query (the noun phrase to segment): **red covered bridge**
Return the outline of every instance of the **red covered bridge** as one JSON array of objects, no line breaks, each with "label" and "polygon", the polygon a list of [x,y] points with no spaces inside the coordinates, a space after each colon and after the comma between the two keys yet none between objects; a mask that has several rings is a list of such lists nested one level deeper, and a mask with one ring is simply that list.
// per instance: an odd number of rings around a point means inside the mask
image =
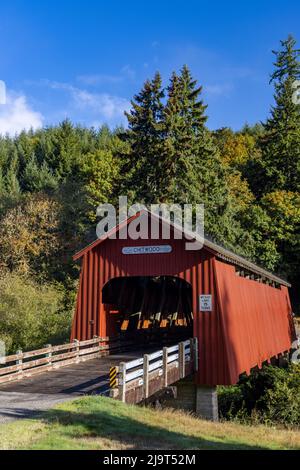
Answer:
[{"label": "red covered bridge", "polygon": [[[72,339],[85,340],[97,335],[101,337],[119,335],[126,341],[144,344],[154,340],[170,343],[193,336],[198,338],[198,370],[196,374],[196,384],[209,386],[235,384],[241,373],[249,373],[250,369],[289,351],[296,336],[288,290],[289,284],[284,280],[206,239],[201,250],[187,251],[184,244],[189,235],[183,232],[183,239],[177,239],[174,235],[178,229],[170,222],[171,239],[118,239],[120,226],[77,253],[74,259],[81,260],[81,269],[77,305],[72,328]],[[137,217],[148,217],[150,223],[154,215],[144,211],[127,220],[126,225]],[[160,228],[167,223],[164,219],[159,219]],[[115,232],[115,239],[109,238]]]},{"label": "red covered bridge", "polygon": [[[108,392],[108,377],[113,383],[119,368],[119,387],[111,389],[112,394],[127,402],[135,403],[147,399],[157,399],[157,393],[177,393],[177,399],[172,404],[194,410],[206,418],[217,419],[217,404],[216,385],[235,384],[241,374],[289,352],[296,337],[288,291],[289,283],[206,239],[201,250],[188,251],[185,243],[190,240],[190,234],[145,210],[128,220],[78,253],[74,258],[82,261],[76,310],[73,321],[71,342],[63,345],[47,345],[42,349],[26,352],[19,351],[4,358],[0,367],[0,392],[1,396],[0,419],[17,415],[21,411],[28,414],[37,407],[48,407],[54,400],[61,401],[72,395]],[[159,238],[121,239],[120,231],[144,219],[150,224],[154,219],[159,229]],[[166,228],[171,230],[168,240],[163,236]],[[20,406],[25,397],[26,406]]]}]

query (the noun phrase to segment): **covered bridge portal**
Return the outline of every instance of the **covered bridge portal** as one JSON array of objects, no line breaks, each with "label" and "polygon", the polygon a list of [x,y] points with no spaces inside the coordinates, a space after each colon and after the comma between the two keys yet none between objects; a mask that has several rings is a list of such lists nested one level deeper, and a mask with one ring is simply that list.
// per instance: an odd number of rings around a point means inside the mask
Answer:
[{"label": "covered bridge portal", "polygon": [[[186,251],[184,235],[181,240],[173,238],[177,227],[171,224],[171,239],[118,239],[119,225],[114,230],[115,240],[107,236],[97,240],[75,255],[74,259],[81,259],[81,270],[77,304],[72,329],[72,339],[85,340],[97,335],[101,337],[119,335],[127,341],[145,344],[155,339],[162,344],[194,336],[198,338],[198,370],[195,382],[200,385],[227,385],[236,383],[241,373],[249,373],[250,369],[288,351],[296,337],[287,282],[207,240],[201,250]],[[154,215],[145,211],[127,220],[126,225],[138,217],[148,217],[150,222]],[[160,228],[168,222],[159,218]]]}]

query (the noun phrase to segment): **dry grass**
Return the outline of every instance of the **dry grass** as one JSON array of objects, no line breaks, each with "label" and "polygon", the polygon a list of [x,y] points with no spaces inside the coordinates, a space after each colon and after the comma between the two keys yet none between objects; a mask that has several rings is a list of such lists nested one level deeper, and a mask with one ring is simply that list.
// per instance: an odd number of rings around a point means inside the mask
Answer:
[{"label": "dry grass", "polygon": [[58,405],[55,409],[45,413],[38,419],[17,421],[0,426],[0,449],[7,449],[162,449],[166,450],[177,449],[300,449],[300,431],[285,430],[262,426],[249,426],[232,423],[214,423],[205,421],[183,412],[171,410],[156,411],[152,409],[126,405],[103,397],[89,397]]}]

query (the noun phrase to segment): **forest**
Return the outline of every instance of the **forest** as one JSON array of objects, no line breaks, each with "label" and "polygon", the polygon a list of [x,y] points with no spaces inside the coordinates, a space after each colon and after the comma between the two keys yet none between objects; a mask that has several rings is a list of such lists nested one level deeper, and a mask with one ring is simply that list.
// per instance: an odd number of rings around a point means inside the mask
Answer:
[{"label": "forest", "polygon": [[72,260],[73,254],[96,237],[96,208],[100,203],[109,202],[116,205],[119,195],[127,195],[129,203],[203,203],[205,207],[205,233],[218,243],[289,280],[293,286],[291,292],[294,311],[300,315],[300,107],[295,96],[295,82],[300,79],[300,52],[293,37],[288,36],[274,52],[274,66],[270,73],[270,85],[274,91],[274,104],[266,111],[267,119],[254,125],[245,124],[238,132],[226,127],[226,115],[223,129],[210,130],[206,123],[209,110],[203,98],[203,90],[186,65],[172,74],[166,85],[158,71],[131,100],[131,110],[127,113],[128,127],[111,129],[105,125],[99,128],[86,128],[66,120],[59,124],[33,131],[23,132],[13,137],[0,136],[0,340],[5,341],[7,353],[20,349],[33,349],[48,343],[58,343],[68,338],[73,311],[79,268]]}]

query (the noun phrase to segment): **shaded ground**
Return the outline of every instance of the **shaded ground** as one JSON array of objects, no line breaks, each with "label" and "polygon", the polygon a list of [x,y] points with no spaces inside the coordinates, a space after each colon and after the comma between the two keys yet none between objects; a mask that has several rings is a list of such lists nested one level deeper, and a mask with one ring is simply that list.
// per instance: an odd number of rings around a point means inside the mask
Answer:
[{"label": "shaded ground", "polygon": [[0,449],[104,449],[108,450],[117,449],[158,449],[162,450],[205,449],[300,449],[300,432],[278,429],[265,426],[249,426],[227,422],[223,423],[214,423],[202,420],[184,412],[167,410],[156,410],[139,406],[132,406],[104,397],[85,397],[58,405],[55,409],[43,412],[38,418],[14,421],[0,426]]}]

